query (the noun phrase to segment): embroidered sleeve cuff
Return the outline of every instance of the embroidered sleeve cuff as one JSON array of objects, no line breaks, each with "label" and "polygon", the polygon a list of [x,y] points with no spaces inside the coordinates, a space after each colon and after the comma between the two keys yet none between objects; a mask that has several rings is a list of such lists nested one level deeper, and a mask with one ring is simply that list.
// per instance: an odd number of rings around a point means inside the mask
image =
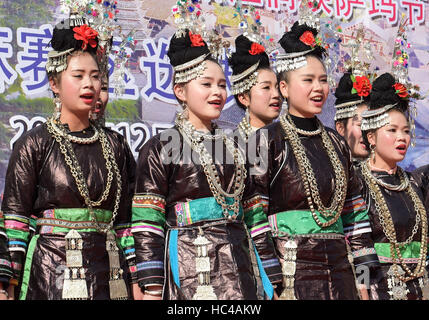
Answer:
[{"label": "embroidered sleeve cuff", "polygon": [[357,250],[352,252],[354,266],[357,268],[361,266],[365,266],[369,268],[374,267],[376,267],[380,265],[378,257],[374,248],[362,248],[364,249]]}]

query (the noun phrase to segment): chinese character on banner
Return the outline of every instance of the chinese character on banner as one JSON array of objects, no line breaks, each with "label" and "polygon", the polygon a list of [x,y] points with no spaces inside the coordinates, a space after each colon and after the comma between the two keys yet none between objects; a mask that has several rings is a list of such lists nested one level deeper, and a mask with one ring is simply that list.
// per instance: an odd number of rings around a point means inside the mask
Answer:
[{"label": "chinese character on banner", "polygon": [[144,39],[143,44],[146,53],[146,57],[140,57],[140,67],[142,71],[146,73],[147,84],[141,91],[141,95],[145,98],[146,101],[150,102],[155,98],[167,103],[173,104],[177,104],[177,101],[173,93],[172,86],[172,82],[173,69],[169,61],[167,54],[167,49],[169,44],[169,40],[165,38],[158,38],[158,46],[153,39]]},{"label": "chinese character on banner", "polygon": [[248,5],[256,7],[263,7],[264,5],[264,0],[242,0],[242,4],[244,5]]},{"label": "chinese character on banner", "polygon": [[18,52],[17,57],[18,62],[16,69],[23,79],[21,86],[25,94],[29,95],[46,91],[48,88],[48,80],[45,68],[48,52],[52,49],[49,43],[52,37],[52,25],[43,25],[38,29],[19,27],[17,30],[17,44],[25,50]]},{"label": "chinese character on banner", "polygon": [[[335,0],[335,14],[337,18],[343,18],[347,20],[348,20],[352,17],[354,8],[360,8],[365,9],[366,7],[366,1],[364,0]],[[343,3],[340,5],[341,1]]]},{"label": "chinese character on banner", "polygon": [[297,11],[297,6],[296,4],[297,0],[267,0],[265,1],[266,5],[266,9],[271,10],[277,11],[277,12],[281,10],[285,10],[289,13],[293,13]]},{"label": "chinese character on banner", "polygon": [[[111,86],[109,86],[109,94],[116,98],[136,100],[139,98],[139,92],[137,84],[136,86],[135,78],[132,74],[129,68],[125,68],[124,78],[125,88],[122,95],[117,98],[114,94],[114,88]],[[113,60],[115,55],[111,54],[109,56],[109,79],[112,80],[111,76],[115,70],[114,62]],[[118,51],[120,46],[122,41],[120,38],[114,37],[112,45],[112,52]],[[127,47],[125,48],[128,54],[132,55],[132,49]],[[128,63],[129,64],[131,60],[129,60]]]},{"label": "chinese character on banner", "polygon": [[400,3],[401,7],[406,9],[408,17],[409,25],[414,26],[420,24],[424,22],[424,12],[425,14],[424,7],[424,2],[420,0],[400,0]]},{"label": "chinese character on banner", "polygon": [[398,6],[395,0],[371,0],[370,9],[368,12],[369,17],[374,18],[378,16],[383,16],[387,18],[388,22],[390,25],[394,25],[397,23],[398,19]]},{"label": "chinese character on banner", "polygon": [[320,12],[321,9],[327,16],[331,17],[334,13],[334,11],[332,7],[332,0],[321,0],[317,1],[317,12]]},{"label": "chinese character on banner", "polygon": [[17,77],[17,74],[13,68],[9,65],[6,59],[11,58],[13,54],[13,49],[10,43],[12,40],[12,29],[4,27],[0,27],[0,93],[4,92],[6,88],[5,83],[9,85],[13,84]]}]

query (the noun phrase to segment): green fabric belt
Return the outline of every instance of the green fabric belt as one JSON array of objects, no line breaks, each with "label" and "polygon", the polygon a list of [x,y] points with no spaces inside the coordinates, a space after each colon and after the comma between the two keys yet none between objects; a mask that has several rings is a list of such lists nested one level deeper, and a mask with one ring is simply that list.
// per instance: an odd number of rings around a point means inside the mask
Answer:
[{"label": "green fabric belt", "polygon": [[[221,205],[217,203],[216,199],[213,197],[207,197],[205,198],[196,199],[188,202],[181,202],[177,203],[174,207],[177,219],[177,225],[180,226],[188,225],[199,221],[220,219],[224,217]],[[243,210],[240,204],[239,212],[237,220],[241,220],[243,216]],[[234,202],[234,198],[226,198],[226,203],[231,204]],[[229,214],[231,215],[234,213],[230,210]]]},{"label": "green fabric belt", "polygon": [[[45,210],[43,213],[43,218],[38,218],[36,224],[41,227],[40,229],[40,234],[51,233],[62,233],[67,232],[71,229],[77,229],[81,232],[92,232],[97,231],[96,225],[92,220],[88,208],[67,208],[65,209],[55,209]],[[98,223],[101,227],[105,228],[112,218],[112,211],[101,209],[93,209]]]},{"label": "green fabric belt", "polygon": [[[322,233],[333,233],[344,234],[343,228],[342,221],[341,217],[333,224],[327,227],[323,228],[317,224],[310,210],[292,210],[290,211],[286,211],[271,215],[268,218],[271,228],[274,233],[280,232],[284,232],[291,235],[307,234]],[[316,211],[316,213],[322,223],[329,221],[325,218]]]},{"label": "green fabric belt", "polygon": [[[406,259],[410,259],[409,263],[416,263],[415,259],[419,258],[420,252],[421,242],[414,241],[409,244],[399,248],[402,255],[402,258]],[[390,243],[374,243],[374,245],[376,252],[379,257],[380,262],[385,263],[392,263],[392,258],[390,248]]]}]

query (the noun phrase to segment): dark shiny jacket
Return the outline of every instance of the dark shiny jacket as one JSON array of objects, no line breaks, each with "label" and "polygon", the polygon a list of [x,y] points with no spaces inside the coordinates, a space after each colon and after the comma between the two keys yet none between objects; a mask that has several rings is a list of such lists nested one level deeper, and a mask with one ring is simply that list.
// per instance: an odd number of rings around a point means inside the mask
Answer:
[{"label": "dark shiny jacket", "polygon": [[[15,143],[7,171],[2,210],[5,217],[6,228],[9,238],[9,245],[10,255],[15,267],[14,278],[21,280],[27,248],[31,236],[39,230],[34,230],[37,218],[41,218],[44,211],[49,209],[64,208],[86,208],[85,203],[78,190],[74,179],[60,149],[58,144],[48,131],[46,124],[42,124],[25,134]],[[107,137],[115,156],[122,178],[122,195],[117,217],[114,222],[115,227],[130,224],[131,220],[131,202],[134,184],[135,161],[127,143],[121,135],[104,127]],[[107,175],[100,142],[89,144],[73,144],[74,151],[85,177],[91,200],[99,199],[106,185]],[[57,299],[62,293],[55,288],[54,282],[57,276],[48,272],[44,272],[37,277],[31,279],[28,298],[43,299]],[[54,261],[49,258],[52,254],[64,255],[64,235],[59,237],[55,236],[50,245],[36,250],[33,265],[55,264],[50,266],[51,272],[55,272],[56,263],[65,263],[58,260]],[[108,281],[101,288],[96,278],[90,275],[86,282],[95,287],[92,298],[101,298],[108,297]],[[108,198],[99,208],[113,211],[115,196],[116,184],[114,178]],[[72,134],[82,137],[88,137],[93,135],[93,130],[89,128]],[[98,267],[108,271],[107,255]],[[134,264],[134,257],[128,257],[130,266]],[[99,236],[95,235],[91,241],[101,241]],[[103,240],[99,245],[105,248]],[[88,271],[99,272],[101,269]],[[37,289],[31,291],[32,286]],[[59,249],[56,253],[50,252]]]}]

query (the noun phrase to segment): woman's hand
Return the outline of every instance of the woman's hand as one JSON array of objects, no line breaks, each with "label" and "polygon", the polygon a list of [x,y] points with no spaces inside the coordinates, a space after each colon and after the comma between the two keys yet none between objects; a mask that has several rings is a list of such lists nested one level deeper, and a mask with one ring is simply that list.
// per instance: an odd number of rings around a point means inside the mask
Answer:
[{"label": "woman's hand", "polygon": [[13,285],[9,285],[8,289],[6,290],[3,289],[3,286],[0,287],[0,300],[14,300],[14,287]]},{"label": "woman's hand", "polygon": [[141,289],[138,284],[139,283],[133,283],[132,286],[132,291],[133,299],[136,300],[143,300],[144,295]]},{"label": "woman's hand", "polygon": [[146,286],[143,295],[143,300],[162,300],[162,293],[163,287],[160,285],[149,285],[151,286]]}]

